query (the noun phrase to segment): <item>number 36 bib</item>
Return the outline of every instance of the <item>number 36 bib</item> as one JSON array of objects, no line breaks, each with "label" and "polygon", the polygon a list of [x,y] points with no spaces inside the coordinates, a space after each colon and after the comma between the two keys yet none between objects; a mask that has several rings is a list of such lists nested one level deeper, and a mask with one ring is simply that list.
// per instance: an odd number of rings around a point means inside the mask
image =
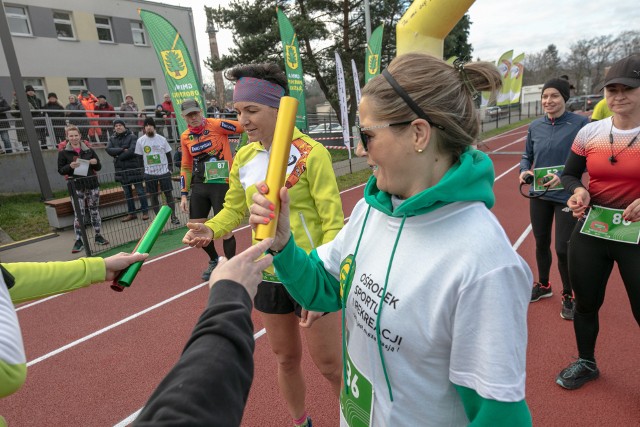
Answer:
[{"label": "number 36 bib", "polygon": [[[340,399],[341,412],[348,426],[353,427],[367,427],[371,425],[372,417],[372,409],[374,398],[374,391],[371,383],[357,368],[351,359],[345,348],[345,360],[347,375],[346,383],[341,390]],[[346,393],[345,386],[348,390],[348,394]]]}]

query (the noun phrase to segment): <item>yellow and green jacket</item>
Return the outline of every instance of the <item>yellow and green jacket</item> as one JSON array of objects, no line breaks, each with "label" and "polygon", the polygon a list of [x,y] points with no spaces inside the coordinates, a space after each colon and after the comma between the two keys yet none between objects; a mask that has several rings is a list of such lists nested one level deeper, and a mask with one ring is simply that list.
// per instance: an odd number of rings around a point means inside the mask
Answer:
[{"label": "yellow and green jacket", "polygon": [[[307,252],[333,239],[343,226],[344,218],[340,196],[330,154],[324,146],[295,128],[293,134],[285,184],[290,193],[290,217],[291,229],[298,245]],[[255,184],[265,179],[270,155],[259,140],[242,147],[235,156],[229,179],[229,189],[226,194],[223,209],[205,224],[214,231],[214,238],[220,238],[241,224],[248,208],[252,203],[252,195],[257,191]],[[265,273],[265,280],[278,281],[271,266]]]},{"label": "yellow and green jacket", "polygon": [[[26,380],[26,356],[17,316],[13,304],[74,290],[98,282],[104,281],[106,274],[106,268],[103,258],[84,258],[67,262],[52,262],[42,263],[34,262],[12,263],[3,263],[4,272],[0,277],[0,398],[10,395],[19,389]],[[9,290],[9,285],[12,280],[13,284]]]}]

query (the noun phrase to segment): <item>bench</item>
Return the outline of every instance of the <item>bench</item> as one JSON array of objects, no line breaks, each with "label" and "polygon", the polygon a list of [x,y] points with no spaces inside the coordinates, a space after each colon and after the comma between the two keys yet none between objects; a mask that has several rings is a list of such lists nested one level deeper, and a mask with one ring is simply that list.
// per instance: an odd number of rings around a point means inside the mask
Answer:
[{"label": "bench", "polygon": [[[55,228],[61,229],[73,226],[74,216],[74,211],[71,199],[69,196],[63,198],[50,200],[44,202],[47,215],[50,225]],[[115,188],[105,189],[100,191],[100,208],[112,208],[113,206],[125,203],[124,190],[120,187]],[[102,219],[108,219],[115,216],[112,212],[101,212]]]}]

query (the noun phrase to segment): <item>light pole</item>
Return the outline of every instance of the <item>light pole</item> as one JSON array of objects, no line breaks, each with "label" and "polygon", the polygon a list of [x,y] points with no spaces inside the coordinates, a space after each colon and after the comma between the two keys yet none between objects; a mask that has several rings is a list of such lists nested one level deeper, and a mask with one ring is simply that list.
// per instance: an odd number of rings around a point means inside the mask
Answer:
[{"label": "light pole", "polygon": [[[226,103],[223,76],[221,71],[216,71],[213,73],[215,88],[215,97],[218,103],[218,108],[222,110],[225,106]],[[217,27],[213,19],[209,17],[207,25],[207,33],[209,34],[210,52],[212,59],[219,59],[219,54],[217,38],[216,34],[218,31]]]}]

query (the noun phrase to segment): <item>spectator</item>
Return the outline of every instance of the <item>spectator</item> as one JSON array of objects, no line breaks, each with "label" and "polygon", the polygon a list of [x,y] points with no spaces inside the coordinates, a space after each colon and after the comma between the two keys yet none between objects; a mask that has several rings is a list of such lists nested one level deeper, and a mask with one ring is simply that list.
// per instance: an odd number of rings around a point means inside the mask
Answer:
[{"label": "spectator", "polygon": [[100,127],[102,136],[106,142],[108,140],[110,127],[112,123],[115,116],[115,112],[114,108],[107,100],[105,95],[99,95],[97,98],[99,102],[95,105],[96,115],[98,118],[98,123]]},{"label": "spectator", "polygon": [[143,178],[142,158],[135,153],[137,139],[133,133],[126,127],[124,120],[120,118],[116,118],[113,123],[114,125],[114,133],[109,139],[106,151],[110,156],[114,157],[115,178],[122,186],[126,201],[128,214],[122,219],[122,223],[137,219],[135,203],[132,191],[132,186],[135,187],[136,194],[141,206],[143,220],[148,220],[148,204],[144,187],[143,186]]},{"label": "spectator", "polygon": [[64,116],[65,118],[64,108],[58,101],[56,93],[52,92],[48,94],[48,101],[42,109],[47,110],[45,114],[51,119],[51,124],[55,133],[50,136],[56,145],[65,139],[65,123]]},{"label": "spectator", "polygon": [[87,119],[87,115],[83,105],[78,100],[75,95],[69,95],[69,103],[65,107],[65,115],[67,118],[68,124],[72,124],[76,126],[80,130],[83,140],[87,140],[87,130],[86,128],[88,124]]},{"label": "spectator", "polygon": [[129,94],[125,94],[125,102],[121,103],[120,108],[119,116],[122,117],[127,127],[137,138],[137,134],[139,130],[138,121],[139,116],[140,118],[140,111],[137,105],[134,101],[133,96]]},{"label": "spectator", "polygon": [[9,134],[7,130],[10,126],[6,112],[11,110],[11,107],[5,98],[4,98],[0,92],[0,138],[3,142],[4,148],[3,152],[7,154],[13,152]]},{"label": "spectator", "polygon": [[170,113],[163,109],[162,104],[158,104],[155,109],[154,114],[156,126],[155,132],[158,134],[163,135],[163,128],[167,123]]},{"label": "spectator", "polygon": [[218,118],[219,116],[219,110],[217,106],[216,105],[215,101],[208,101],[208,106],[206,111],[208,119],[209,118]]},{"label": "spectator", "polygon": [[[113,280],[120,272],[131,264],[142,261],[147,258],[148,254],[127,254],[121,253],[105,258],[82,258],[77,260],[64,262],[28,262],[0,264],[0,340],[0,398],[5,397],[17,391],[25,381],[27,370],[26,357],[19,324],[14,304],[70,291],[96,283]],[[241,276],[234,276],[240,278],[241,283],[248,285],[252,282]],[[4,425],[2,417],[0,415],[0,425]]]},{"label": "spectator", "polygon": [[155,132],[155,120],[149,116],[144,122],[144,128],[145,134],[138,139],[136,144],[135,153],[143,158],[145,171],[144,176],[147,191],[150,195],[151,201],[151,207],[157,215],[160,209],[159,192],[158,185],[165,196],[167,206],[171,207],[171,223],[175,225],[180,224],[175,211],[176,208],[173,195],[173,186],[171,178],[171,171],[173,168],[171,149],[165,137]]},{"label": "spectator", "polygon": [[[47,149],[45,124],[43,118],[42,120],[43,114],[42,110],[43,108],[42,101],[38,98],[32,85],[26,85],[25,90],[29,106],[33,119],[34,125],[39,143],[42,149]],[[14,116],[20,118],[19,108],[17,100],[17,97],[15,97],[12,105],[12,109],[15,110]],[[22,146],[26,146],[24,141]]]},{"label": "spectator", "polygon": [[[298,213],[294,206],[294,188],[278,188],[281,204],[274,241],[267,253],[273,253],[275,270],[294,299],[310,310],[333,311],[342,309],[344,380],[341,395],[341,425],[356,417],[377,426],[531,426],[531,415],[525,400],[527,318],[532,276],[527,264],[517,253],[490,209],[496,200],[493,193],[494,167],[487,155],[473,148],[481,128],[475,103],[480,91],[495,92],[500,85],[500,75],[493,64],[480,62],[456,63],[455,68],[438,58],[422,53],[410,53],[398,56],[363,88],[359,111],[360,120],[358,154],[364,156],[374,171],[347,223],[333,240],[317,247],[308,255],[296,243],[305,238],[289,231]],[[275,216],[273,204],[260,193],[277,190],[259,182],[250,209],[250,224],[268,224]]]},{"label": "spectator", "polygon": [[88,139],[95,140],[99,141],[102,132],[100,127],[99,121],[94,119],[98,117],[95,112],[98,99],[90,91],[86,90],[82,90],[79,95],[79,100],[82,104],[86,112],[87,117],[94,120],[89,120],[87,124],[89,127],[87,131]]},{"label": "spectator", "polygon": [[[567,320],[572,320],[574,315],[574,304],[572,288],[568,270],[568,241],[576,222],[566,205],[570,194],[559,185],[565,160],[569,154],[574,139],[579,130],[588,122],[586,117],[566,111],[565,104],[570,96],[569,82],[563,79],[553,78],[544,84],[541,98],[545,116],[532,122],[528,130],[525,151],[521,158],[519,181],[524,185],[527,175],[534,179],[549,179],[543,184],[534,182],[531,186],[530,215],[532,229],[536,244],[536,260],[538,271],[538,281],[532,285],[531,303],[553,296],[552,288],[549,280],[552,258],[550,247],[552,239],[552,226],[555,220],[555,247],[557,262],[562,284],[562,300],[561,317]],[[535,185],[547,188],[546,192],[534,191]],[[534,171],[538,170],[538,175],[545,173],[543,178],[535,178]]]},{"label": "spectator", "polygon": [[608,106],[606,97],[597,103],[593,110],[590,120],[593,122],[595,121],[602,120],[613,115],[613,113]]},{"label": "spectator", "polygon": [[168,112],[167,123],[167,138],[169,142],[175,142],[174,137],[174,130],[176,125],[175,120],[176,122],[176,117],[174,109],[170,95],[166,92],[163,97],[164,100],[162,104],[161,104],[164,111]]},{"label": "spectator", "polygon": [[[101,219],[99,211],[99,201],[100,195],[99,184],[96,172],[101,169],[101,164],[96,152],[81,140],[80,132],[76,126],[71,125],[66,128],[67,144],[58,154],[58,173],[64,176],[67,181],[71,198],[77,200],[79,207],[79,213],[76,209],[75,203],[72,203],[74,210],[74,228],[76,240],[71,253],[77,253],[84,249],[81,231],[84,225],[85,203],[89,208],[91,221],[95,234],[95,243],[99,245],[105,245],[109,243],[101,234]],[[88,162],[88,166],[81,163]]]}]

